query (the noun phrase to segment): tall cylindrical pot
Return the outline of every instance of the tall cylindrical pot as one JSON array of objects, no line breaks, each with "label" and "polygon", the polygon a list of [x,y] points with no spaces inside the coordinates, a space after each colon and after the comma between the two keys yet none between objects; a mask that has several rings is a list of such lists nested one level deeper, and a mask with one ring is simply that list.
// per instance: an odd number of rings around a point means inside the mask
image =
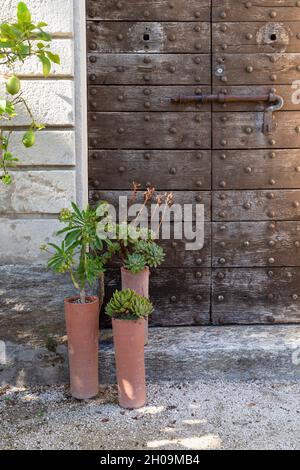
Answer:
[{"label": "tall cylindrical pot", "polygon": [[113,330],[116,365],[117,378],[119,399],[119,403],[121,407],[129,409],[136,409],[144,406],[146,402],[146,389],[145,370],[144,347],[144,320],[127,320],[113,319]]},{"label": "tall cylindrical pot", "polygon": [[64,303],[65,309],[65,315],[68,339],[68,346],[71,392],[72,396],[78,399],[86,399],[91,398],[97,395],[99,390],[98,352],[99,346],[99,298],[92,296],[87,298],[87,303],[84,304],[78,303],[78,297],[66,298]]},{"label": "tall cylindrical pot", "polygon": [[[136,292],[137,294],[147,298],[149,298],[149,285],[150,271],[148,267],[139,273],[133,273],[126,269],[127,268],[121,267],[121,273],[122,289],[130,289]],[[144,324],[145,330],[145,346],[148,342],[148,317],[147,317]]]}]

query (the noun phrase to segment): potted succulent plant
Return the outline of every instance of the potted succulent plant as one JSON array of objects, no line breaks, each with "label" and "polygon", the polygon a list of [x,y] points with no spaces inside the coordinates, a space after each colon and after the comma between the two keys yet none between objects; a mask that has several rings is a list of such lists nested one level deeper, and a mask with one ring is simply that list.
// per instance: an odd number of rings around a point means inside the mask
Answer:
[{"label": "potted succulent plant", "polygon": [[50,243],[41,248],[52,255],[48,262],[48,267],[59,273],[64,274],[68,273],[78,294],[64,299],[66,325],[67,329],[71,391],[72,396],[79,399],[86,399],[97,395],[99,390],[98,367],[99,311],[100,313],[99,297],[87,294],[87,288],[92,287],[103,274],[105,270],[105,265],[110,257],[105,240],[100,240],[97,235],[96,229],[100,219],[106,215],[106,205],[102,202],[97,209],[92,209],[80,210],[75,203],[72,203],[72,210],[64,209],[60,215],[60,221],[66,225],[63,229],[57,232],[57,236],[65,236],[60,246]]},{"label": "potted succulent plant", "polygon": [[120,291],[116,291],[106,307],[106,314],[112,318],[117,378],[119,398],[119,403],[121,407],[131,409],[139,408],[145,405],[146,401],[146,381],[145,376],[144,339],[144,319],[148,317],[153,311],[153,307],[149,299],[140,296],[130,289]]},{"label": "potted succulent plant", "polygon": [[[125,221],[120,223],[117,227],[118,240],[119,246],[118,253],[121,259],[122,266],[121,269],[121,281],[122,289],[131,289],[145,298],[149,298],[149,289],[150,269],[159,267],[163,262],[165,257],[164,250],[158,245],[156,241],[158,234],[150,230],[143,228],[139,228],[138,225],[144,211],[149,203],[155,201],[154,215],[160,207],[162,213],[161,224],[167,208],[173,203],[173,196],[170,192],[163,195],[156,194],[154,187],[149,187],[143,194],[143,204],[136,218],[129,224]],[[129,204],[133,204],[136,200],[140,191],[140,184],[133,183],[132,195]],[[148,341],[148,316],[145,317],[145,345]],[[161,228],[159,224],[158,231]]]}]

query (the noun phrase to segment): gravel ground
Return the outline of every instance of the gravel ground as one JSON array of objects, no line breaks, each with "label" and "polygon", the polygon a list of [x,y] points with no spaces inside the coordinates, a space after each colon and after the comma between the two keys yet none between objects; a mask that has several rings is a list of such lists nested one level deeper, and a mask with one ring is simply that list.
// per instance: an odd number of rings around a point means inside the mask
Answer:
[{"label": "gravel ground", "polygon": [[116,389],[112,387],[101,388],[99,395],[96,399],[81,402],[71,398],[67,389],[59,387],[32,389],[8,388],[0,390],[0,449],[126,449],[181,450],[206,449],[300,449],[300,384],[238,383],[217,381],[206,383],[200,382],[194,383],[149,385],[148,390],[149,405],[139,410],[123,410],[118,407]]}]

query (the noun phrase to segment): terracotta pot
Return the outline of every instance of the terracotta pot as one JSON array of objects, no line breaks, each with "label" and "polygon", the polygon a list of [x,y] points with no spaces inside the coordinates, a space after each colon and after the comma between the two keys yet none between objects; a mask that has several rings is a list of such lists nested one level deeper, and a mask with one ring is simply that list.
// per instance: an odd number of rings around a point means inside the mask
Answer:
[{"label": "terracotta pot", "polygon": [[91,398],[97,395],[99,390],[98,364],[99,332],[99,301],[98,297],[88,297],[89,303],[82,304],[73,302],[79,298],[77,297],[65,298],[65,314],[67,330],[71,391],[72,396],[78,399],[86,399]]},{"label": "terracotta pot", "polygon": [[115,348],[116,365],[119,399],[119,403],[121,407],[129,409],[139,408],[145,405],[146,401],[145,367],[144,352],[144,320],[125,320],[113,319],[114,348]]},{"label": "terracotta pot", "polygon": [[[121,273],[122,289],[130,289],[136,292],[137,294],[147,298],[149,298],[149,285],[150,271],[148,267],[139,273],[132,273],[125,268],[123,266],[121,269]],[[148,342],[148,316],[145,320],[145,346]]]}]

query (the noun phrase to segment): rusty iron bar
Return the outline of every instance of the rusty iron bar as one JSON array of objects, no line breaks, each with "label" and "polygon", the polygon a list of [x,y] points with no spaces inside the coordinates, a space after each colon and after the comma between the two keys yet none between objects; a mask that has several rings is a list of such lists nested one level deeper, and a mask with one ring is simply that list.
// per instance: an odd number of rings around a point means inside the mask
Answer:
[{"label": "rusty iron bar", "polygon": [[217,103],[221,104],[243,102],[266,102],[271,104],[264,109],[264,116],[263,131],[266,136],[272,133],[274,128],[273,121],[273,113],[282,109],[284,102],[282,97],[273,93],[261,95],[233,95],[221,93],[216,94],[197,94],[189,96],[187,95],[181,95],[171,98],[171,101],[176,104],[198,104]]},{"label": "rusty iron bar", "polygon": [[206,94],[184,95],[180,95],[171,98],[171,101],[176,104],[190,104],[197,103],[201,104],[214,103],[224,104],[225,103],[248,102],[270,102],[272,103],[278,101],[280,97],[272,93],[260,95],[229,95],[222,93],[216,94]]}]

